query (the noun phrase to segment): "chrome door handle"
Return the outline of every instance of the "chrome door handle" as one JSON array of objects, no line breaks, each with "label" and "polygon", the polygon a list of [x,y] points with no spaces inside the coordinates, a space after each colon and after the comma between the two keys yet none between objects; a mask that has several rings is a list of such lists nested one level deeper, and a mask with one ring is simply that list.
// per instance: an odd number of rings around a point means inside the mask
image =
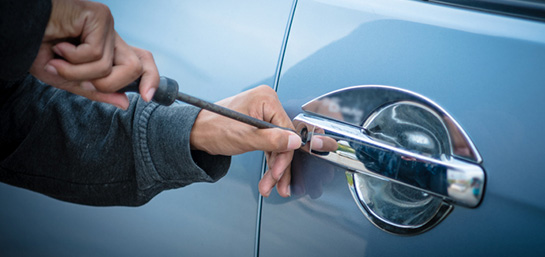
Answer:
[{"label": "chrome door handle", "polygon": [[[365,129],[331,120],[306,114],[300,114],[293,120],[297,131],[311,131],[306,133],[308,142],[305,148],[307,151],[311,149],[312,137],[317,135],[335,140],[339,147],[333,151],[322,153],[309,151],[314,155],[352,171],[365,173],[369,175],[385,178],[423,191],[440,197],[455,204],[467,207],[476,207],[481,200],[483,183],[472,183],[476,181],[484,181],[484,170],[478,165],[444,155],[437,159],[417,153],[411,152],[371,138]],[[470,190],[464,185],[470,185]],[[317,129],[322,133],[315,133]]]},{"label": "chrome door handle", "polygon": [[[349,187],[355,200],[369,220],[382,229],[397,234],[411,234],[420,233],[429,229],[444,219],[452,209],[452,204],[472,208],[478,207],[484,195],[485,175],[480,155],[467,135],[454,119],[441,108],[427,98],[406,90],[385,86],[356,86],[335,91],[312,100],[302,107],[304,112],[296,116],[293,122],[296,130],[306,142],[302,150],[346,169]],[[319,139],[323,143],[319,153],[313,143]]]}]

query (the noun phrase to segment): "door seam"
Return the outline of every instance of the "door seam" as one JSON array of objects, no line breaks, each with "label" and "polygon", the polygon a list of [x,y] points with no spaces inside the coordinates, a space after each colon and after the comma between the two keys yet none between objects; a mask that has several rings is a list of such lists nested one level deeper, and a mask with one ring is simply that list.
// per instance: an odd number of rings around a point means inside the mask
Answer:
[{"label": "door seam", "polygon": [[[275,72],[274,79],[273,89],[277,92],[283,61],[292,24],[298,0],[293,0],[286,27],[282,44],[279,55]],[[262,209],[263,203],[263,197],[258,191],[258,203],[257,210],[255,238],[254,247],[254,257],[258,257],[259,255],[261,228]],[[262,158],[261,177],[262,179],[266,169],[266,159],[263,153]]]}]

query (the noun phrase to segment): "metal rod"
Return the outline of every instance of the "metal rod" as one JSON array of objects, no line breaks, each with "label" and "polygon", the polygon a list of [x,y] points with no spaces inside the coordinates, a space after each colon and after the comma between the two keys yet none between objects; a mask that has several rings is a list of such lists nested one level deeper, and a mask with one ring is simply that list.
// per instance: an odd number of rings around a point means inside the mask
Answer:
[{"label": "metal rod", "polygon": [[178,92],[176,99],[181,101],[207,110],[229,118],[251,125],[261,129],[272,128],[278,128],[295,132],[291,129],[275,125],[265,121],[243,114],[221,106],[215,104],[180,92]]}]

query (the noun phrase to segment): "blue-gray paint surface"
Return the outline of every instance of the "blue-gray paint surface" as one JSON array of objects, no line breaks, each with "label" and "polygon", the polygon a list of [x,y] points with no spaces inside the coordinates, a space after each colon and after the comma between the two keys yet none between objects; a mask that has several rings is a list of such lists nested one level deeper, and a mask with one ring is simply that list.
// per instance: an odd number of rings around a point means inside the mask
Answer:
[{"label": "blue-gray paint surface", "polygon": [[[61,202],[33,192],[0,184],[0,256],[250,256],[254,254],[256,220],[258,199],[257,185],[261,175],[262,153],[253,152],[233,158],[228,175],[215,184],[195,184],[179,189],[163,192],[142,207],[90,207]],[[117,31],[127,43],[151,51],[161,74],[176,79],[182,91],[210,101],[216,101],[238,93],[262,83],[272,85],[277,62],[292,1],[167,1],[104,1],[113,13]]]},{"label": "blue-gray paint surface", "polygon": [[[344,172],[318,159],[298,152],[293,162],[292,198],[284,199],[275,194],[264,200],[259,248],[260,256],[476,256],[544,256],[542,232],[545,228],[544,173],[545,159],[541,157],[545,143],[542,133],[545,122],[545,105],[542,100],[545,95],[545,24],[536,22],[415,1],[387,0],[359,1],[299,0],[284,59],[278,89],[280,99],[292,117],[301,112],[300,106],[315,97],[344,87],[365,84],[382,84],[410,90],[430,98],[452,115],[471,137],[483,158],[488,180],[483,204],[475,209],[456,208],[437,228],[421,235],[409,237],[391,235],[373,226],[358,209],[348,189]],[[143,207],[88,207],[61,202],[26,190],[0,184],[0,256],[253,256],[258,200],[257,185],[261,171],[262,153],[254,152],[234,158],[228,175],[216,184],[195,184],[182,189],[163,192]],[[182,91],[213,101],[218,100],[262,83],[272,84],[286,24],[292,1],[113,1],[106,1],[115,17],[116,29],[128,43],[152,51],[161,74],[179,80]]]},{"label": "blue-gray paint surface", "polygon": [[544,254],[542,232],[545,228],[544,174],[545,159],[541,158],[545,144],[543,129],[545,125],[545,54],[545,24],[537,22],[414,1],[321,1],[299,0],[294,18],[278,89],[279,97],[292,118],[301,112],[300,105],[325,93],[345,87],[364,84],[389,85],[413,91],[433,100],[454,117],[471,137],[484,160],[483,165],[487,173],[487,187],[482,205],[475,209],[457,207],[442,223],[430,231],[417,236],[407,237],[395,236],[382,231],[370,224],[357,207],[349,192],[344,172],[301,153],[293,164],[293,191],[297,194],[290,199],[282,199],[275,195],[263,201],[260,254],[264,256],[474,256],[482,255],[499,256],[538,256]]}]

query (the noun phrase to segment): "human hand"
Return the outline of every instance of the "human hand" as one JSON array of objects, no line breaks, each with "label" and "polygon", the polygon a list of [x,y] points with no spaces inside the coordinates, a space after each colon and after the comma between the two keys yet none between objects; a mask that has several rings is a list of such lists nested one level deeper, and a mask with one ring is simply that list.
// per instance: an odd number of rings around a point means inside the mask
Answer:
[{"label": "human hand", "polygon": [[[259,191],[263,196],[268,197],[275,185],[279,194],[284,197],[290,196],[290,188],[291,174],[290,167],[293,156],[293,150],[301,147],[301,138],[293,132],[277,128],[265,129],[259,129],[241,122],[236,121],[202,109],[197,118],[191,132],[190,141],[192,149],[201,150],[214,155],[234,155],[257,150],[264,150],[269,168],[264,175],[259,184]],[[294,129],[291,121],[285,112],[274,90],[267,86],[260,86],[223,100],[216,104],[283,127]]]},{"label": "human hand", "polygon": [[75,0],[52,0],[52,11],[39,52],[30,70],[31,74],[48,84],[97,101],[107,102],[123,109],[128,108],[129,102],[127,96],[117,91],[141,76],[140,91],[144,100],[150,101],[159,83],[159,75],[151,53],[147,51],[130,46],[124,42],[114,29],[113,18],[109,10],[105,5],[95,2]]}]

